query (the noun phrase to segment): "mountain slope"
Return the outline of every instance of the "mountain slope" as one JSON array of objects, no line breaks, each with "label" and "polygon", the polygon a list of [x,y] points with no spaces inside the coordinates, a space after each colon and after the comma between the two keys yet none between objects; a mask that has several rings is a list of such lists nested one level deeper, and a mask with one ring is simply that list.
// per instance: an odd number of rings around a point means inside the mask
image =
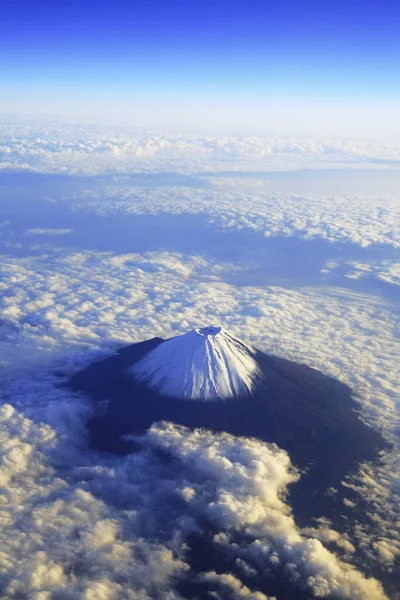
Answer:
[{"label": "mountain slope", "polygon": [[188,332],[165,341],[152,350],[129,370],[132,376],[156,390],[162,395],[179,398],[208,400],[237,397],[251,393],[258,370],[252,350],[220,327],[210,326]]}]

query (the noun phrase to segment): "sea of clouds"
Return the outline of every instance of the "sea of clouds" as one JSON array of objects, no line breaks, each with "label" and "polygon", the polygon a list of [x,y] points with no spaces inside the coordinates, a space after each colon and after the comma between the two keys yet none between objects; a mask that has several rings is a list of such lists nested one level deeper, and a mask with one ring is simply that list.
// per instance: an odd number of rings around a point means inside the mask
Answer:
[{"label": "sea of clouds", "polygon": [[200,169],[215,172],[257,170],[261,171],[317,167],[321,169],[345,165],[351,169],[363,167],[366,171],[371,166],[385,170],[398,168],[400,160],[400,144],[392,141],[358,140],[334,138],[326,139],[301,137],[294,139],[289,137],[216,135],[205,136],[178,132],[141,131],[127,127],[112,128],[93,124],[74,125],[62,124],[55,120],[39,121],[30,121],[20,118],[6,118],[0,122],[0,169],[24,169],[47,173],[91,174],[108,173],[133,173],[137,169],[144,173],[195,173]]},{"label": "sea of clouds", "polygon": [[[395,590],[399,580],[400,530],[399,398],[400,202],[398,193],[378,193],[380,177],[395,177],[400,150],[396,145],[371,142],[202,137],[99,130],[95,127],[14,121],[1,124],[0,161],[0,210],[1,294],[0,349],[1,385],[0,598],[58,599],[183,598],[189,585],[212,598],[272,598],[267,582],[284,576],[294,598],[297,589],[310,597],[360,599],[399,598]],[[349,384],[357,397],[363,419],[379,430],[392,445],[376,465],[365,464],[343,484],[356,521],[343,536],[323,517],[301,531],[291,515],[289,488],[301,476],[284,450],[262,442],[158,423],[137,440],[138,451],[123,458],[103,455],[90,449],[85,426],[94,409],[89,400],[59,387],[59,383],[94,360],[107,356],[122,346],[156,336],[169,337],[208,324],[221,324],[231,333],[263,351],[308,364]],[[193,540],[201,534],[207,541],[207,553],[217,559],[195,566],[191,556]],[[345,195],[330,191],[345,170],[352,174]],[[318,190],[309,190],[310,172],[323,171]],[[372,184],[370,193],[356,191],[364,186],[361,170]],[[364,514],[357,524],[357,510]]]}]

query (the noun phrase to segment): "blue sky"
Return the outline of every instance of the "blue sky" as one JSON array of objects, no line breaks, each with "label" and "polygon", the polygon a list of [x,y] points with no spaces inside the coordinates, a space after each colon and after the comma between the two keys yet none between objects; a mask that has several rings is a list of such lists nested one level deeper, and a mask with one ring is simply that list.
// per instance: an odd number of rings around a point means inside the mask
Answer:
[{"label": "blue sky", "polygon": [[139,103],[157,107],[160,103],[207,103],[242,102],[247,111],[251,103],[284,102],[296,98],[313,102],[336,103],[343,97],[367,106],[375,102],[396,104],[400,89],[400,6],[396,1],[284,0],[273,2],[267,0],[201,1],[120,0],[101,2],[71,0],[67,2],[6,0],[1,3],[0,42],[1,95],[0,112],[44,112],[91,115],[94,101],[99,112],[135,105],[140,114]]}]

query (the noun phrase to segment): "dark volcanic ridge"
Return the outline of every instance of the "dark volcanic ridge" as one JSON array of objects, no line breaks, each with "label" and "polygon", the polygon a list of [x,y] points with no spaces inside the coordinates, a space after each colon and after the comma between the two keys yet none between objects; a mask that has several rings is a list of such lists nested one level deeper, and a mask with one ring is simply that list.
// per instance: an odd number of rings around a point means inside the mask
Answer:
[{"label": "dark volcanic ridge", "polygon": [[254,437],[279,446],[287,451],[294,465],[304,471],[300,481],[292,486],[290,496],[296,520],[300,526],[309,525],[313,517],[323,516],[336,520],[340,513],[347,520],[346,510],[338,494],[328,494],[327,490],[340,488],[341,481],[348,475],[356,471],[360,462],[375,461],[385,445],[382,436],[360,420],[356,403],[348,386],[308,366],[266,354],[248,347],[220,328],[208,327],[166,340],[155,338],[123,348],[116,355],[91,365],[70,379],[68,386],[88,396],[99,405],[97,414],[88,424],[93,446],[102,451],[124,454],[135,451],[135,442],[127,440],[124,436],[143,433],[155,422],[165,420],[191,428],[206,428],[216,432],[223,431],[238,436]]},{"label": "dark volcanic ridge", "polygon": [[[381,435],[360,420],[356,403],[348,386],[305,365],[269,355],[247,346],[219,327],[206,327],[166,340],[156,338],[122,348],[116,355],[93,364],[70,379],[67,386],[90,397],[96,405],[95,415],[88,424],[92,445],[98,450],[124,455],[142,449],[140,436],[156,421],[169,421],[192,429],[203,428],[217,432],[227,432],[233,435],[257,438],[268,443],[274,443],[288,452],[292,463],[302,471],[300,479],[289,487],[289,499],[296,524],[301,528],[315,525],[318,518],[328,519],[336,531],[352,535],[353,528],[363,522],[374,528],[367,505],[356,492],[340,484],[346,477],[357,472],[361,462],[378,460],[379,454],[386,446]],[[215,598],[214,591],[195,577],[208,569],[241,575],[234,560],[217,553],[212,540],[215,533],[212,523],[199,523],[198,532],[187,539],[187,562],[191,570],[176,582],[177,588],[185,598]],[[290,581],[284,569],[274,574],[243,580],[246,585],[283,600],[309,600],[310,594]],[[367,575],[380,577],[366,564],[362,552],[356,551],[351,561]],[[246,533],[237,532],[237,543],[246,545]],[[169,456],[160,457],[168,463]],[[345,498],[354,502],[344,503]]]}]

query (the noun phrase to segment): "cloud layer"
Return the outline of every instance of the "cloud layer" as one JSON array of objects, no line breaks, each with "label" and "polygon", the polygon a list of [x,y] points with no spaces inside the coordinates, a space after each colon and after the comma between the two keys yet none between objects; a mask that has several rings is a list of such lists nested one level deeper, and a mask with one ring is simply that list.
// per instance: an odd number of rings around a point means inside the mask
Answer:
[{"label": "cloud layer", "polygon": [[220,171],[233,170],[270,170],[308,168],[318,165],[327,168],[343,164],[352,167],[356,165],[364,169],[366,165],[384,169],[396,167],[399,160],[400,146],[394,142],[378,142],[366,140],[353,140],[306,138],[293,139],[270,136],[201,136],[179,133],[167,135],[159,132],[143,132],[120,127],[109,128],[84,125],[62,124],[52,121],[28,122],[22,119],[14,120],[9,118],[1,124],[0,169],[20,169],[51,173],[90,174],[117,172],[123,173],[142,172],[153,173],[162,172],[187,173],[212,170]]},{"label": "cloud layer", "polygon": [[[218,274],[224,265],[208,263],[204,258],[152,253],[145,256],[80,253],[66,256],[3,261],[8,283],[2,290],[5,303],[2,348],[4,362],[8,372],[43,368],[56,350],[73,358],[57,362],[64,372],[72,372],[100,354],[97,349],[106,340],[109,348],[158,335],[166,337],[196,326],[203,317],[224,323],[238,335],[264,350],[308,363],[351,384],[360,395],[364,416],[383,430],[388,438],[395,439],[394,423],[398,404],[396,368],[398,347],[393,337],[394,317],[383,302],[378,305],[350,294],[301,290],[291,291],[278,288],[237,288],[218,281]],[[317,538],[326,541],[320,534],[310,542],[297,531],[286,506],[274,500],[282,513],[278,521],[286,532],[282,546],[278,548],[279,535],[268,528],[268,551],[262,546],[264,553],[278,552],[279,564],[290,562],[294,579],[317,593],[335,588],[343,597],[378,598],[376,584],[366,582],[349,567],[339,566]],[[400,542],[391,525],[398,518],[396,504],[398,466],[394,455],[386,459],[391,462],[393,475],[388,481],[387,466],[368,474],[368,467],[357,480],[349,483],[349,492],[356,488],[367,498],[374,494],[375,531],[365,525],[351,534],[352,540],[372,563],[393,562],[399,551]],[[86,404],[59,397],[51,385],[35,377],[23,383],[8,381],[4,391],[35,420],[52,423],[52,431],[64,432],[64,436],[75,436],[87,414]],[[201,514],[214,519],[224,531],[234,526],[253,533],[255,548],[259,548],[255,529],[263,530],[262,509],[256,506],[268,492],[252,487],[245,490],[245,498],[222,487],[220,501],[214,497]],[[155,436],[168,451],[185,448],[192,471],[199,448],[186,443],[186,433],[157,427],[149,436]],[[288,462],[285,468],[276,472],[275,493],[290,480]],[[217,464],[203,468],[218,469],[219,456],[228,457],[229,442],[215,439],[214,444],[228,444],[223,451],[215,450]],[[177,553],[178,569],[186,569],[184,555]],[[190,499],[193,494],[191,482],[182,493]],[[268,452],[266,445],[256,443],[257,452]],[[105,472],[100,460],[92,473]],[[237,558],[247,561],[248,547]],[[97,484],[101,494],[106,492],[101,479]],[[194,472],[201,477],[201,459]],[[198,444],[202,447],[204,434],[198,434]],[[258,478],[253,474],[248,478],[254,483]],[[21,458],[23,481],[26,471]],[[28,454],[36,457],[35,446]],[[174,558],[170,557],[171,568],[174,572]],[[204,444],[209,448],[212,442],[208,439]],[[221,537],[229,548],[232,543]],[[208,282],[201,281],[207,272]],[[223,481],[220,472],[215,480]],[[118,473],[112,481],[122,479]],[[117,586],[116,598],[122,594]]]},{"label": "cloud layer", "polygon": [[[27,218],[16,235],[17,213],[2,212],[3,249],[17,256],[1,256],[0,366],[2,370],[0,422],[1,447],[0,466],[0,589],[3,598],[136,599],[140,598],[181,599],[191,590],[195,596],[263,600],[284,597],[280,584],[285,581],[289,596],[378,600],[386,597],[379,580],[384,581],[390,598],[395,599],[400,548],[398,495],[400,491],[398,366],[400,357],[398,338],[398,199],[394,196],[312,196],[269,193],[262,187],[250,190],[246,181],[234,189],[231,178],[209,176],[203,189],[172,184],[143,191],[127,182],[108,181],[96,190],[92,180],[84,183],[85,192],[63,190],[56,199],[57,223]],[[88,401],[57,386],[60,380],[123,345],[157,336],[170,337],[212,322],[222,323],[234,335],[259,349],[307,364],[349,384],[356,393],[362,418],[381,430],[393,447],[377,465],[364,465],[342,484],[347,508],[355,517],[343,533],[322,517],[300,531],[290,511],[290,488],[300,476],[283,450],[262,442],[158,423],[137,441],[137,451],[123,458],[97,454],[89,449],[85,423],[94,410]],[[58,173],[101,172],[114,169],[148,171],[155,165],[163,171],[187,173],[202,170],[244,169],[251,163],[288,161],[292,166],[319,161],[396,160],[397,146],[335,142],[200,138],[120,134],[45,126],[28,127],[17,123],[3,135],[3,167]],[[122,214],[134,239],[138,215],[153,215],[159,227],[152,251],[98,250],[88,232],[80,247],[73,248],[76,232],[66,217],[71,214],[106,237],[107,220]],[[200,245],[190,251],[163,248],[162,233],[168,225],[165,215],[185,218],[191,214],[198,220]],[[204,561],[195,560],[199,539],[205,545]],[[17,244],[29,250],[18,258]]]},{"label": "cloud layer", "polygon": [[[306,240],[319,239],[334,243],[350,243],[364,248],[377,244],[399,248],[400,205],[398,196],[369,197],[355,195],[348,197],[333,196],[313,197],[301,197],[294,195],[251,192],[213,191],[179,189],[144,192],[130,188],[108,186],[106,191],[88,191],[80,195],[80,201],[73,208],[103,215],[122,214],[193,214],[204,215],[209,222],[226,230],[259,232],[268,237],[294,237]],[[384,256],[384,248],[380,251]]]},{"label": "cloud layer", "polygon": [[[67,598],[179,598],[179,579],[187,579],[193,569],[186,561],[191,533],[199,533],[203,521],[209,521],[215,529],[213,545],[229,554],[239,573],[245,569],[260,572],[254,581],[267,569],[273,571],[290,570],[290,579],[317,597],[329,596],[377,600],[386,597],[377,581],[367,579],[347,564],[339,561],[316,540],[304,538],[297,529],[281,494],[286,485],[297,478],[287,455],[277,448],[254,440],[238,439],[226,434],[217,435],[204,431],[191,431],[166,423],[153,426],[140,441],[142,450],[125,458],[106,462],[100,458],[80,454],[80,464],[61,457],[63,447],[51,427],[37,424],[24,417],[9,405],[4,405],[0,412],[3,450],[1,465],[2,485],[8,485],[1,496],[6,515],[1,528],[2,549],[1,560],[2,588],[5,597],[45,598],[61,592]],[[197,582],[231,588],[233,598],[253,597],[239,578],[198,572],[191,574]],[[48,455],[60,463],[58,473],[48,463]],[[160,450],[171,455],[166,464],[159,456]],[[266,598],[261,592],[254,598]],[[246,541],[238,546],[241,537]],[[76,431],[68,432],[76,438]]]}]

